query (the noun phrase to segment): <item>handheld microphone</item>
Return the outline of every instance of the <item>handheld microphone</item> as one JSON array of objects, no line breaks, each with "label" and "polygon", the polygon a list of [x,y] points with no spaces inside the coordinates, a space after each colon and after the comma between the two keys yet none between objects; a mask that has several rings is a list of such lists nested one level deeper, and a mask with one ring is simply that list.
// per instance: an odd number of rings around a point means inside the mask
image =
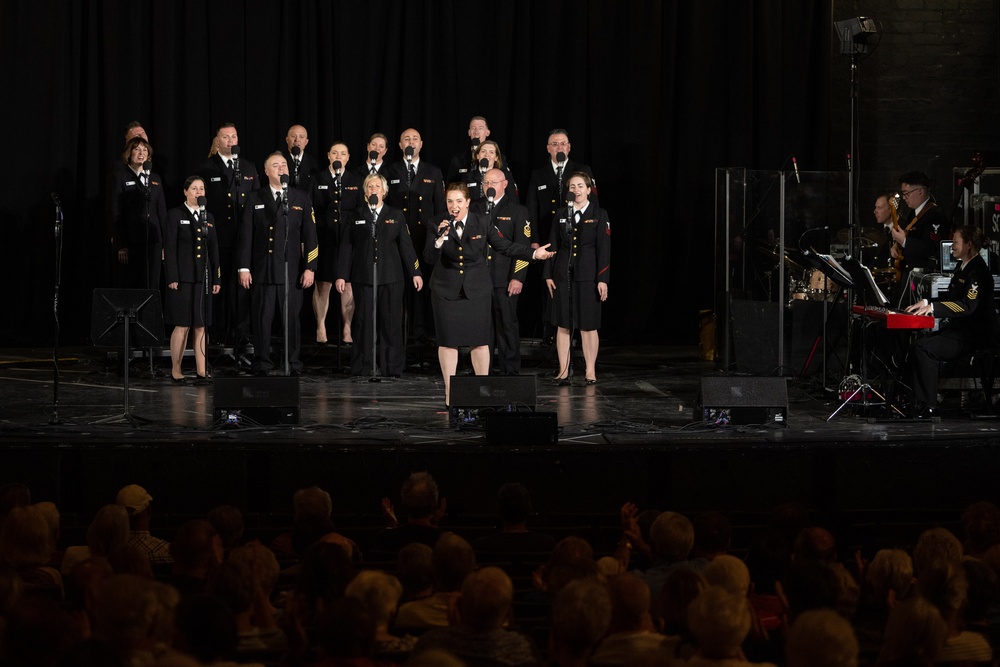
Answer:
[{"label": "handheld microphone", "polygon": [[793,156],[791,157],[794,170],[796,181],[799,184],[801,184],[801,180],[796,158]]},{"label": "handheld microphone", "polygon": [[455,216],[450,214],[449,214],[447,218],[449,225],[443,228],[439,228],[436,233],[436,238],[440,238],[443,236],[447,236],[453,225],[455,220]]},{"label": "handheld microphone", "polygon": [[61,204],[57,193],[52,191],[51,196],[51,197],[53,201],[57,208],[61,208]]}]

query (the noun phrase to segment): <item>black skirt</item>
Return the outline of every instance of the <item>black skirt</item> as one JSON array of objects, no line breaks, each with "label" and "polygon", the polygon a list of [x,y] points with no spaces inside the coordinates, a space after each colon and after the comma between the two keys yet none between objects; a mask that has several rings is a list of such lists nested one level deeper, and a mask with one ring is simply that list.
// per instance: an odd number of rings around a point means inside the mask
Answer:
[{"label": "black skirt", "polygon": [[337,246],[338,242],[337,229],[317,225],[318,243],[318,253],[315,281],[334,283],[336,279]]},{"label": "black skirt", "polygon": [[164,311],[164,319],[166,323],[184,327],[202,327],[210,325],[212,321],[211,312],[212,298],[205,299],[205,287],[203,283],[197,283],[179,282],[177,290],[166,288]]},{"label": "black skirt", "polygon": [[456,348],[461,347],[475,347],[489,344],[491,335],[491,295],[474,299],[468,299],[463,291],[459,299],[453,300],[442,299],[437,293],[432,291],[432,299],[435,330],[439,346]]},{"label": "black skirt", "polygon": [[557,282],[553,298],[552,322],[555,326],[563,328],[586,331],[599,329],[601,325],[601,317],[602,305],[596,284],[591,282],[572,282],[572,298],[574,305],[571,319],[569,292],[567,281]]}]

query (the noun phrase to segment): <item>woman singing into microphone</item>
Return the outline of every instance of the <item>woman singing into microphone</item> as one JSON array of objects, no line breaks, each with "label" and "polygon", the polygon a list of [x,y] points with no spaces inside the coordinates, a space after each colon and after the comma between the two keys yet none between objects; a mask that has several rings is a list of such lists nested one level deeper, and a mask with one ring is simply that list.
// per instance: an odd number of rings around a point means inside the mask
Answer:
[{"label": "woman singing into microphone", "polygon": [[573,331],[579,330],[586,364],[585,380],[587,384],[597,384],[595,366],[599,345],[598,330],[601,325],[602,304],[607,298],[610,273],[610,223],[606,211],[588,200],[593,184],[590,176],[582,172],[574,172],[567,182],[569,205],[557,209],[550,235],[550,246],[559,253],[554,263],[546,263],[543,268],[543,275],[553,300],[552,321],[558,328],[556,340],[560,368],[555,380],[561,385],[570,385],[570,344]]},{"label": "woman singing into microphone", "polygon": [[197,377],[201,380],[207,380],[206,355],[207,337],[204,328],[211,323],[211,300],[206,293],[216,294],[220,291],[221,275],[219,268],[219,255],[213,216],[204,210],[205,185],[200,176],[189,176],[184,183],[185,203],[168,211],[164,228],[164,264],[167,287],[164,311],[164,320],[175,325],[170,340],[172,368],[171,375],[174,383],[184,383],[181,366],[189,332],[193,329],[193,345]]},{"label": "woman singing into microphone", "polygon": [[475,202],[485,198],[485,189],[482,185],[484,174],[491,169],[501,169],[508,182],[507,194],[515,200],[519,200],[517,185],[501,153],[499,145],[494,140],[486,140],[480,144],[476,151],[476,159],[478,166],[474,171],[469,172],[466,182],[470,196],[470,201]]},{"label": "woman singing into microphone", "polygon": [[439,217],[435,223],[437,235],[428,235],[425,248],[425,262],[437,264],[431,278],[433,312],[438,344],[438,354],[444,382],[446,407],[450,405],[450,378],[456,373],[459,346],[469,346],[476,375],[488,375],[490,359],[489,352],[491,313],[492,281],[487,260],[488,246],[506,256],[523,260],[543,260],[553,256],[547,245],[534,250],[504,238],[486,216],[469,211],[470,200],[467,186],[462,183],[448,184],[446,195],[447,217]]},{"label": "woman singing into microphone", "polygon": [[125,166],[113,172],[111,187],[112,242],[116,250],[116,258],[121,267],[121,286],[129,288],[159,289],[162,258],[161,226],[166,216],[165,199],[160,176],[144,167],[152,161],[153,150],[149,142],[137,135],[128,141],[122,157]]}]

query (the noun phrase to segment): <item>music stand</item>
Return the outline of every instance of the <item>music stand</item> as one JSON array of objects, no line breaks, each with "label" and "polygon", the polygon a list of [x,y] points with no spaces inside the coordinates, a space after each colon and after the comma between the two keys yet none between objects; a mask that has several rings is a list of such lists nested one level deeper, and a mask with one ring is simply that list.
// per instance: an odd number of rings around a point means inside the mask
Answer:
[{"label": "music stand", "polygon": [[135,426],[149,421],[130,414],[129,399],[129,365],[131,344],[141,347],[151,347],[160,345],[164,337],[163,315],[158,290],[136,289],[107,289],[97,288],[93,293],[91,320],[91,336],[94,346],[105,347],[121,347],[123,366],[123,414],[98,420],[95,424],[116,423],[128,423]]}]

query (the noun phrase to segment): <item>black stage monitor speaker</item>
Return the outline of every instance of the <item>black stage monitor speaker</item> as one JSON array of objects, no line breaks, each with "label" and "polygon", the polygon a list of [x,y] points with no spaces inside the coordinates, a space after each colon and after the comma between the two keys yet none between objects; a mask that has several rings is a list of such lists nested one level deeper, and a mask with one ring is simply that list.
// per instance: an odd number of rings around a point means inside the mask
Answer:
[{"label": "black stage monitor speaker", "polygon": [[738,425],[767,424],[787,425],[788,407],[787,388],[786,379],[778,377],[702,377],[701,398],[695,416],[695,420],[723,425],[728,424]]},{"label": "black stage monitor speaker", "polygon": [[270,425],[277,424],[299,424],[299,377],[255,377],[235,376],[235,377],[214,377],[214,390],[213,413],[216,423],[237,425],[246,422]]},{"label": "black stage monitor speaker", "polygon": [[558,430],[556,414],[551,412],[490,412],[485,414],[485,430],[487,442],[492,445],[510,446],[529,445],[549,445],[558,443]]},{"label": "black stage monitor speaker", "polygon": [[452,376],[450,384],[450,398],[451,406],[459,409],[474,408],[527,408],[534,411],[536,406],[536,378],[533,374],[519,376]]}]

